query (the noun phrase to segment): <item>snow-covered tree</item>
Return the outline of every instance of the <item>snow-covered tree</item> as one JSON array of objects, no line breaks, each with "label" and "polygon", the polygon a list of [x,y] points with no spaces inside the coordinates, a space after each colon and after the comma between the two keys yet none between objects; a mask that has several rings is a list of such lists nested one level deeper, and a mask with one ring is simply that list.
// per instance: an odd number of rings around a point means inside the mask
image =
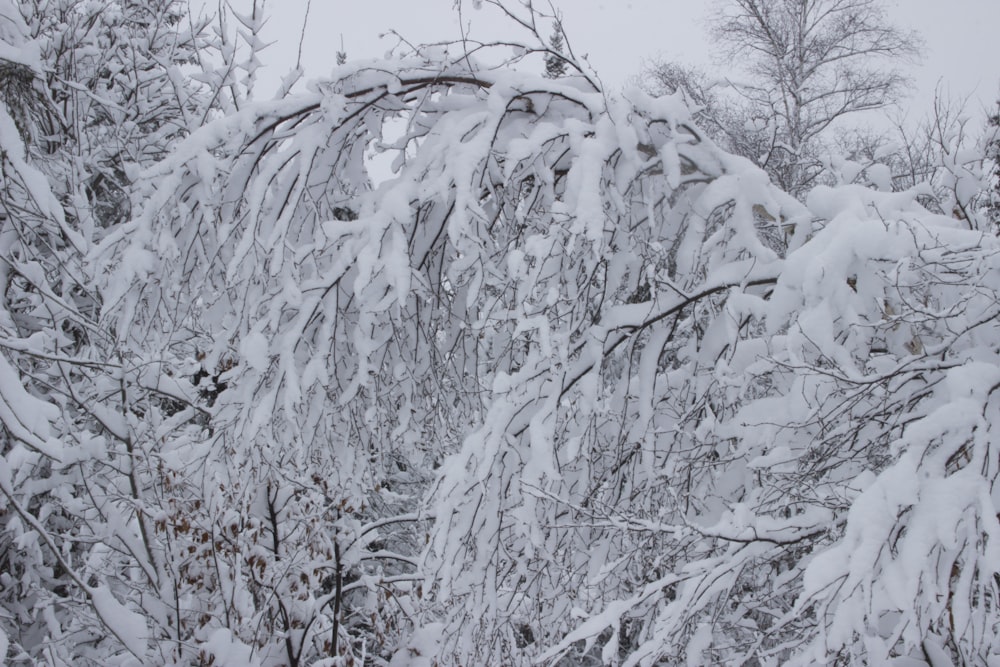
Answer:
[{"label": "snow-covered tree", "polygon": [[988,194],[986,202],[987,210],[994,220],[1000,219],[1000,102],[998,102],[994,111],[987,119],[986,140],[986,157],[990,171],[991,179],[988,189]]},{"label": "snow-covered tree", "polygon": [[[977,192],[987,183],[981,155],[956,151],[946,196],[923,183],[899,193],[852,183],[813,188],[800,202],[748,160],[726,153],[700,128],[683,95],[611,94],[567,52],[568,74],[558,79],[519,72],[504,61],[511,48],[464,42],[474,53],[425,46],[406,56],[344,64],[300,94],[259,102],[237,93],[182,133],[128,185],[131,214],[71,252],[74,229],[6,109],[4,191],[9,219],[2,364],[4,556],[12,563],[2,597],[9,661],[84,664],[650,664],[985,663],[995,660],[1000,531],[994,494],[1000,456],[991,434],[997,409],[1000,246]],[[547,49],[521,5],[501,9],[536,40],[514,51],[514,59]],[[962,219],[928,210],[922,198],[945,196],[969,213]],[[45,66],[21,57],[21,72],[33,89]],[[200,80],[233,82],[210,67]]]},{"label": "snow-covered tree", "polygon": [[[423,52],[425,58],[350,65],[305,96],[251,108],[205,127],[156,170],[144,212],[109,252],[151,259],[152,265],[123,262],[106,289],[121,289],[119,321],[166,349],[178,339],[195,341],[227,386],[213,409],[213,443],[198,461],[216,497],[193,514],[204,532],[241,537],[207,549],[239,585],[211,582],[212,595],[240,589],[247,604],[226,627],[257,655],[317,656],[331,650],[361,657],[373,636],[401,642],[397,660],[434,650],[441,662],[516,662],[565,658],[643,664],[677,658],[695,662],[857,660],[948,653],[972,661],[990,654],[994,608],[992,479],[988,424],[954,408],[992,400],[990,347],[993,236],[918,205],[925,188],[894,194],[856,186],[816,189],[800,204],[747,161],[723,153],[696,128],[681,97],[610,96],[582,77],[538,78]],[[371,146],[395,155],[393,175],[372,183],[365,171]],[[406,128],[399,137],[382,135],[389,117]]]},{"label": "snow-covered tree", "polygon": [[92,260],[96,244],[120,232],[120,225],[130,218],[136,176],[170,152],[171,146],[220,108],[211,67],[198,82],[196,60],[213,57],[203,21],[188,20],[173,2],[65,2],[58,0],[0,2],[0,75],[5,93],[0,110],[2,250],[3,415],[3,532],[0,541],[5,565],[0,620],[6,641],[3,653],[15,664],[111,664],[127,658],[163,663],[183,654],[177,579],[170,576],[175,556],[156,536],[161,503],[173,503],[155,444],[168,434],[201,432],[207,414],[189,381],[163,374],[163,360],[149,357],[147,346],[129,347],[103,319],[104,300],[97,276],[103,268]]}]

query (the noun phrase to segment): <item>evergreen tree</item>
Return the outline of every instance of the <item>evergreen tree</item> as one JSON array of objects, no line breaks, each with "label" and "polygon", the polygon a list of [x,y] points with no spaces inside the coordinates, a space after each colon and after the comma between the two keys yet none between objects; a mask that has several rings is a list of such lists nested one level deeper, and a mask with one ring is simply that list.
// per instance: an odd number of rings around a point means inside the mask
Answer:
[{"label": "evergreen tree", "polygon": [[553,23],[553,30],[549,40],[549,49],[545,56],[545,76],[552,79],[556,79],[565,75],[567,64],[564,55],[564,36],[561,21],[557,19]]},{"label": "evergreen tree", "polygon": [[987,118],[987,132],[985,156],[991,169],[991,183],[986,200],[986,206],[996,231],[1000,231],[1000,101],[998,101],[996,111]]},{"label": "evergreen tree", "polygon": [[341,35],[341,42],[340,49],[336,53],[336,65],[342,65],[346,64],[347,60],[347,54],[344,45],[343,35]]}]

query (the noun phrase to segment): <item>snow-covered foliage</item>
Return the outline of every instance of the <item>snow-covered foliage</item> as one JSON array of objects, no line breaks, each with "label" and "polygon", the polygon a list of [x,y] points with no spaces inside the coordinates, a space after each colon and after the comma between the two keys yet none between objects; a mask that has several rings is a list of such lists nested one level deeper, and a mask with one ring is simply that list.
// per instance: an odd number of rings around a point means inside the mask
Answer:
[{"label": "snow-covered foliage", "polygon": [[202,36],[203,24],[189,23],[173,2],[87,2],[38,0],[0,3],[0,145],[2,160],[0,179],[0,280],[3,286],[2,333],[3,463],[0,467],[3,566],[0,621],[8,664],[115,664],[155,654],[148,662],[163,663],[175,648],[180,634],[173,630],[174,648],[155,645],[157,623],[170,623],[167,603],[180,604],[170,572],[174,555],[158,547],[153,536],[158,494],[169,481],[158,473],[148,445],[172,430],[200,433],[207,415],[181,383],[169,384],[142,346],[131,348],[103,320],[98,266],[91,255],[96,243],[129,218],[135,178],[219,107],[210,87],[191,77],[194,57],[210,57],[212,44]]},{"label": "snow-covered foliage", "polygon": [[[974,203],[988,171],[970,154],[950,164],[963,220],[928,211],[929,185],[895,193],[853,184],[814,188],[800,203],[749,162],[724,153],[699,130],[681,96],[613,95],[580,73],[552,79],[497,66],[486,48],[469,55],[427,48],[404,57],[345,64],[304,93],[262,103],[239,91],[233,49],[194,75],[168,67],[184,101],[135,136],[157,150],[147,160],[57,146],[49,155],[6,100],[1,106],[4,304],[0,364],[0,421],[3,425],[0,641],[11,664],[341,665],[354,664],[883,664],[980,664],[999,659],[997,447],[992,432],[999,383],[1000,247],[993,222]],[[72,180],[69,165],[117,165],[121,161],[128,213],[84,216],[92,170]],[[19,35],[0,34],[42,106],[52,104],[44,42],[22,21]],[[133,126],[115,119],[92,126],[113,133]],[[251,41],[258,19],[239,17]]]}]

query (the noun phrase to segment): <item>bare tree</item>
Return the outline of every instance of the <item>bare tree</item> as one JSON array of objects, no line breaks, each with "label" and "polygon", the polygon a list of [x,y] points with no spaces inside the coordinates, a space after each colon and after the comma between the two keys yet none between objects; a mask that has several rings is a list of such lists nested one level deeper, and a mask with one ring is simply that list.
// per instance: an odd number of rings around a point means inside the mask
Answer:
[{"label": "bare tree", "polygon": [[882,108],[898,100],[907,84],[907,78],[891,65],[901,59],[917,57],[921,40],[913,33],[889,24],[879,0],[726,0],[719,5],[712,21],[711,33],[729,62],[741,62],[751,78],[731,84],[742,100],[743,124],[754,139],[743,143],[750,153],[740,152],[740,142],[730,142],[729,148],[745,155],[766,169],[782,188],[800,196],[822,173],[823,138],[828,129],[847,114]]}]

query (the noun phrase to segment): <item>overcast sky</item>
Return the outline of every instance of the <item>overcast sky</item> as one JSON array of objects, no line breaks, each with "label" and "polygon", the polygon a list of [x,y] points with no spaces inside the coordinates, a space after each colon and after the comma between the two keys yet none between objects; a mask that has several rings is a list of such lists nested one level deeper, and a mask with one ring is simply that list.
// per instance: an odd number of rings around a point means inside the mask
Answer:
[{"label": "overcast sky", "polygon": [[[706,34],[706,19],[714,0],[552,0],[563,15],[565,29],[577,54],[586,54],[608,88],[619,88],[642,69],[644,60],[657,56],[708,68],[723,76],[733,67],[713,61],[713,47]],[[977,114],[984,105],[993,104],[1000,89],[1000,0],[887,0],[886,7],[893,24],[918,31],[925,41],[926,53],[922,64],[909,68],[916,84],[913,95],[904,109],[911,116],[922,116],[930,107],[939,81],[954,98],[971,95],[970,112]],[[303,63],[309,77],[324,76],[333,66],[342,35],[350,58],[368,58],[383,55],[395,42],[394,38],[378,36],[392,28],[414,43],[458,39],[460,22],[452,0],[312,0],[303,45]],[[275,42],[263,59],[271,68],[263,81],[270,91],[280,73],[294,64],[308,0],[268,0],[265,11],[270,17],[265,36]],[[470,0],[464,0],[464,22],[471,27],[471,36],[483,38],[519,38],[518,30],[487,9],[473,11]],[[535,0],[542,7],[546,0]]]}]

